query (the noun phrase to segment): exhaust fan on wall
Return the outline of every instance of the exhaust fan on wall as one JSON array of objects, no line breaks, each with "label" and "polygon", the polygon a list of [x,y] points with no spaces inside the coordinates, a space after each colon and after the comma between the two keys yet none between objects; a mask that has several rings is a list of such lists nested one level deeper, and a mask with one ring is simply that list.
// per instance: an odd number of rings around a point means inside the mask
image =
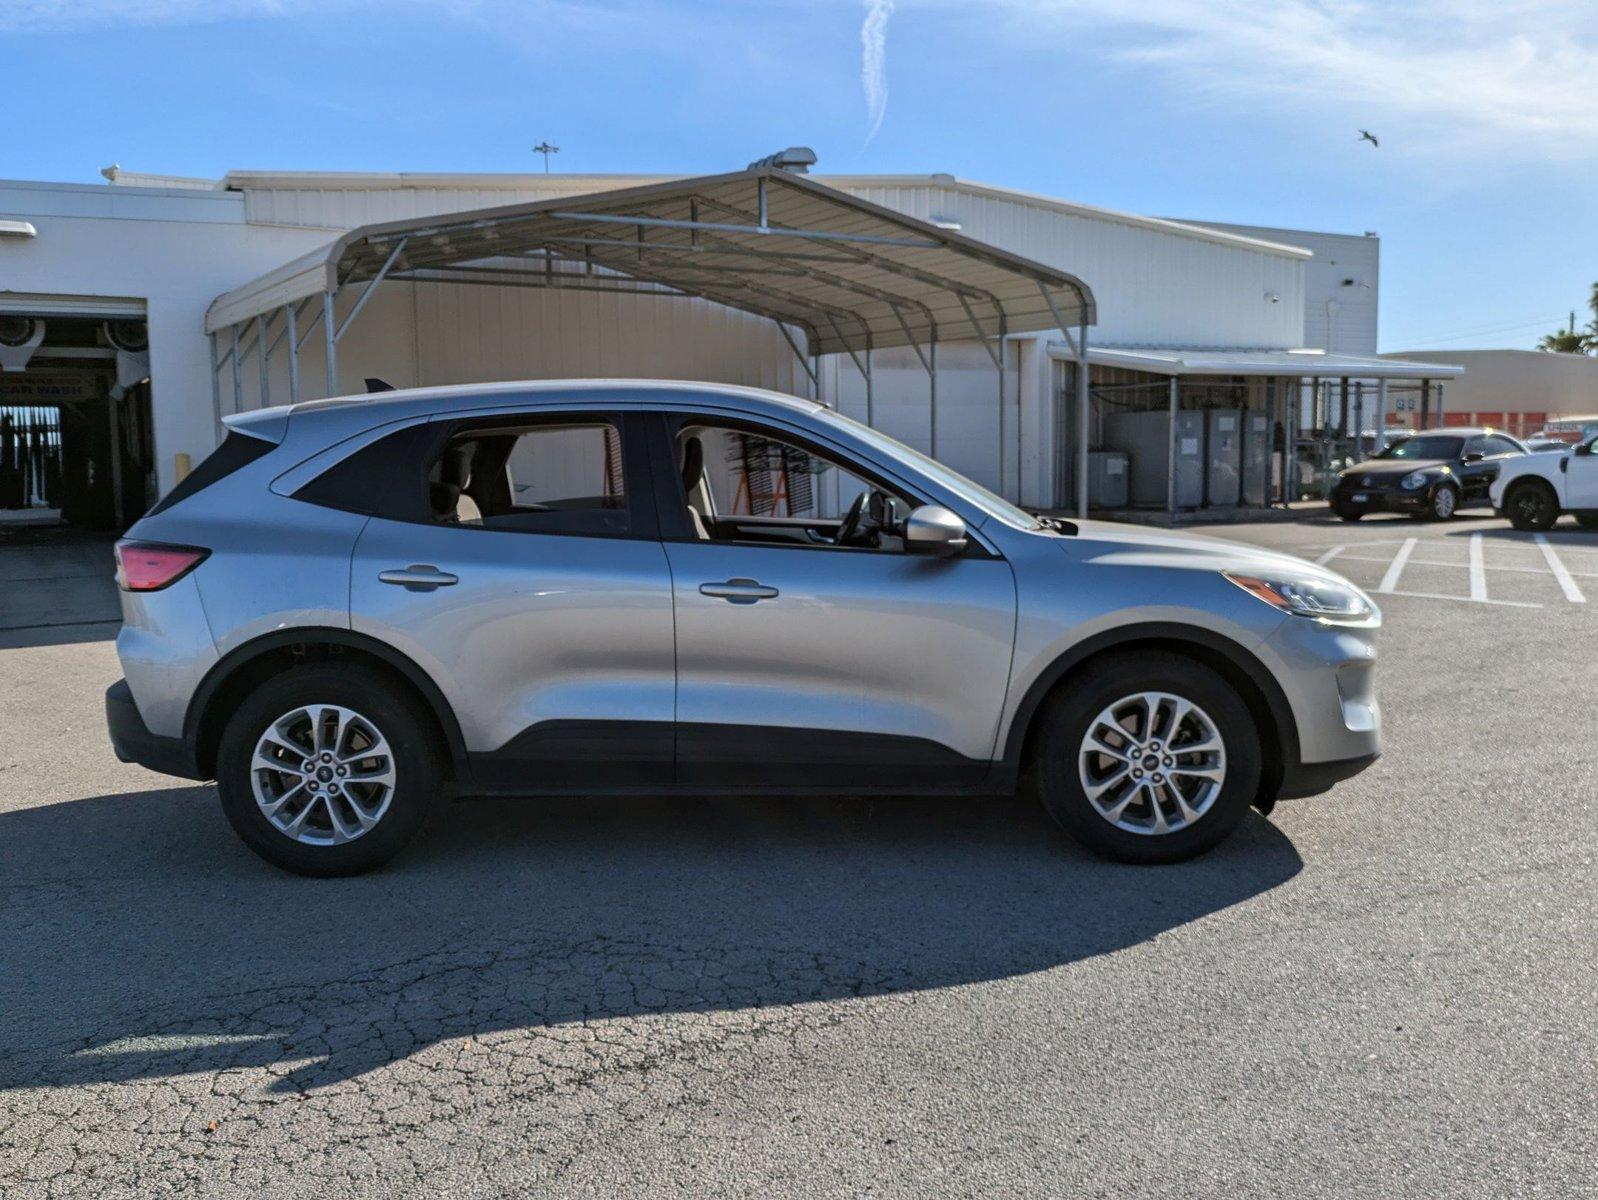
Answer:
[{"label": "exhaust fan on wall", "polygon": [[46,326],[41,318],[4,315],[0,317],[0,369],[9,372],[20,372],[24,370],[44,339]]},{"label": "exhaust fan on wall", "polygon": [[102,337],[116,352],[116,382],[110,393],[113,399],[120,400],[130,388],[148,379],[150,375],[149,344],[146,321],[133,319],[105,320],[100,329]]}]

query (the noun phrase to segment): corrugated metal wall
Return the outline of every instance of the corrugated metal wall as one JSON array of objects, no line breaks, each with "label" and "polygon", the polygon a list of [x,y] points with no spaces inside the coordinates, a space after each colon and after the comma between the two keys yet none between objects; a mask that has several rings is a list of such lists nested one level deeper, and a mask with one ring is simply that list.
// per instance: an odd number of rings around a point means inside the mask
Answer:
[{"label": "corrugated metal wall", "polygon": [[1375,355],[1378,345],[1380,239],[1373,235],[1351,235],[1210,222],[1193,222],[1204,227],[1308,249],[1315,255],[1305,266],[1305,327],[1302,345],[1350,355]]}]

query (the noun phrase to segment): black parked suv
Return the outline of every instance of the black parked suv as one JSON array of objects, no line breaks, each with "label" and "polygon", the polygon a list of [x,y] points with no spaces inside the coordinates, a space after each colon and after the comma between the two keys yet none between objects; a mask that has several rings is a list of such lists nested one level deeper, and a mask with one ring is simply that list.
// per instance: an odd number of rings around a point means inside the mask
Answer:
[{"label": "black parked suv", "polygon": [[1462,507],[1490,505],[1488,490],[1506,459],[1528,453],[1524,445],[1508,435],[1488,429],[1463,428],[1415,434],[1398,441],[1373,458],[1343,470],[1329,498],[1333,512],[1344,521],[1356,521],[1370,512],[1403,513],[1423,519],[1449,520]]}]

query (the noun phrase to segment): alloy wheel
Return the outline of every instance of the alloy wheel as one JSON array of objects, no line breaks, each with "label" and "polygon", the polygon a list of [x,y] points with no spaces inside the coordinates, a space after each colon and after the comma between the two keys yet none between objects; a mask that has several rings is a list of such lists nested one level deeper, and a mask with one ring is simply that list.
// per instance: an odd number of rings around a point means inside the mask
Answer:
[{"label": "alloy wheel", "polygon": [[1433,513],[1439,520],[1446,520],[1452,517],[1457,507],[1457,498],[1454,488],[1446,485],[1439,488],[1433,496]]},{"label": "alloy wheel", "polygon": [[1213,806],[1226,781],[1226,750],[1215,722],[1202,708],[1180,696],[1161,692],[1138,692],[1107,706],[1089,725],[1079,751],[1079,776],[1088,800],[1100,817],[1120,829],[1137,834],[1164,835],[1192,826]]},{"label": "alloy wheel", "polygon": [[350,709],[328,703],[296,707],[270,723],[257,740],[250,767],[251,789],[262,816],[280,833],[302,844],[323,846],[347,843],[370,831],[385,815],[395,792],[395,762],[388,743],[373,721]]}]

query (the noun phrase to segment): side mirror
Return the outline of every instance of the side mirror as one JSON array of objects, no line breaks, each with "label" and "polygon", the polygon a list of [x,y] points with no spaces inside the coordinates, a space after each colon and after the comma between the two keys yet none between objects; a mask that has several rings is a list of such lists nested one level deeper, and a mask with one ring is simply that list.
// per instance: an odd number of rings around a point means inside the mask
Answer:
[{"label": "side mirror", "polygon": [[1574,450],[1574,454],[1582,456],[1588,456],[1593,454],[1594,450],[1594,443],[1590,441],[1577,445]]},{"label": "side mirror", "polygon": [[968,544],[966,525],[960,517],[946,508],[936,505],[923,505],[913,510],[906,519],[904,530],[905,549],[907,553],[940,557],[948,557],[961,553]]},{"label": "side mirror", "polygon": [[1484,453],[1480,451],[1466,451],[1462,457],[1462,461],[1468,463],[1482,461],[1485,457]]}]

